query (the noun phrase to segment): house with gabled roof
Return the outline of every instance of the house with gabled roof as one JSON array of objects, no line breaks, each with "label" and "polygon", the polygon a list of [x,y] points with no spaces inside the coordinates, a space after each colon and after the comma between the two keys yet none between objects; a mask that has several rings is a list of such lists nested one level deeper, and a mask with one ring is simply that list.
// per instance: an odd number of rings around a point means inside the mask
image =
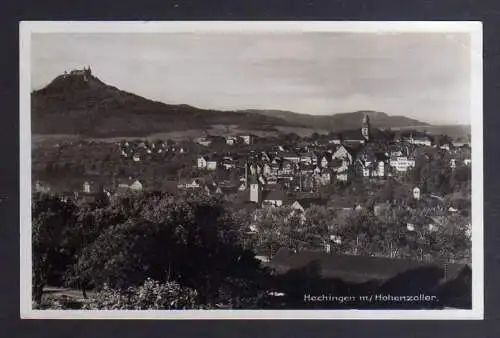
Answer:
[{"label": "house with gabled roof", "polygon": [[345,146],[341,145],[332,155],[332,160],[336,159],[340,160],[349,164],[353,163],[354,159],[353,156],[353,152]]},{"label": "house with gabled roof", "polygon": [[327,201],[327,200],[317,197],[307,197],[303,198],[295,199],[291,205],[291,209],[303,212],[307,209],[314,205],[321,206],[322,206],[326,205]]},{"label": "house with gabled roof", "polygon": [[255,136],[251,134],[246,134],[244,135],[238,135],[239,138],[242,139],[243,143],[249,145],[251,145],[253,142],[255,138]]},{"label": "house with gabled roof", "polygon": [[121,194],[125,194],[133,192],[139,192],[143,191],[144,187],[142,183],[138,180],[130,177],[127,179],[121,179],[118,181],[118,185],[116,189],[116,193],[120,195]]},{"label": "house with gabled roof", "polygon": [[326,168],[332,160],[333,158],[332,154],[325,152],[326,153],[322,153],[318,158],[318,163],[321,168]]}]

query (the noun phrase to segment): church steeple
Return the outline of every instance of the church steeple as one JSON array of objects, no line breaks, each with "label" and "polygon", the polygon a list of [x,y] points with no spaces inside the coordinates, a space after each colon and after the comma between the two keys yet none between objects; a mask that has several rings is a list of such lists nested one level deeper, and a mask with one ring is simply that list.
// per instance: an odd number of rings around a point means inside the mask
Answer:
[{"label": "church steeple", "polygon": [[368,115],[364,115],[362,122],[362,126],[361,131],[362,135],[366,141],[368,141],[370,137],[370,124]]}]

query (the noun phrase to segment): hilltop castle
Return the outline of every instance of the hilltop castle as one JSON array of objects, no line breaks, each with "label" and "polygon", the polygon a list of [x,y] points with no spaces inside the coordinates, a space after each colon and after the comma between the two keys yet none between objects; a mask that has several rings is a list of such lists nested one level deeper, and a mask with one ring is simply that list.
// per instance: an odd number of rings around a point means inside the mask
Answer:
[{"label": "hilltop castle", "polygon": [[83,77],[84,81],[88,81],[92,74],[90,66],[86,67],[82,68],[84,69],[77,69],[71,70],[69,74],[68,73],[66,70],[64,73],[64,77],[71,76],[79,76]]}]

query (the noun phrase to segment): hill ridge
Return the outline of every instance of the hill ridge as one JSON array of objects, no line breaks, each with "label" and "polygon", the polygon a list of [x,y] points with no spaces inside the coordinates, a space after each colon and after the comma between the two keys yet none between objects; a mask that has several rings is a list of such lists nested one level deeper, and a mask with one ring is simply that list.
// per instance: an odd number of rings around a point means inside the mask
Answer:
[{"label": "hill ridge", "polygon": [[369,114],[374,127],[387,127],[396,126],[397,122],[405,124],[424,125],[424,123],[401,116],[390,116],[385,113],[372,111],[362,111],[324,116],[310,115],[287,111],[254,109],[225,111],[199,108],[186,104],[175,105],[148,99],[107,84],[84,68],[57,76],[45,87],[31,92],[32,110],[32,132],[36,134],[69,134],[98,137],[133,136],[146,136],[150,134],[197,129],[204,130],[210,129],[214,125],[228,125],[237,126],[241,129],[250,130],[277,131],[276,127],[290,127],[311,128],[335,131],[359,128],[363,114]]}]

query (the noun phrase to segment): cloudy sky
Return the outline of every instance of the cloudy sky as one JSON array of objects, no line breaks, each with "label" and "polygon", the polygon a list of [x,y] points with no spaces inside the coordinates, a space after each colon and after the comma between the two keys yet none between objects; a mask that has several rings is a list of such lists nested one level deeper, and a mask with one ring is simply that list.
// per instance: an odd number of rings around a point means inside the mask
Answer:
[{"label": "cloudy sky", "polygon": [[114,33],[40,33],[32,35],[31,88],[40,89],[64,71],[89,65],[96,76],[106,83],[148,98],[174,104],[188,104],[199,107],[229,110],[254,108],[288,110],[310,114],[330,114],[360,110],[377,110],[393,115],[403,115],[432,123],[470,123],[470,43],[468,34],[420,33],[381,34],[371,33],[309,33],[252,34],[192,33],[138,33],[134,34]]}]

